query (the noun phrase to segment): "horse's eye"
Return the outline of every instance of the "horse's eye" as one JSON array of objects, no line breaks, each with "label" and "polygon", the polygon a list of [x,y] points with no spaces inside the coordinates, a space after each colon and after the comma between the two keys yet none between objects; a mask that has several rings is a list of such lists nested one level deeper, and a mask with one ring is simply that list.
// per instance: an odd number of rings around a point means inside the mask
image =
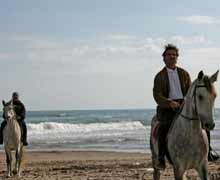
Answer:
[{"label": "horse's eye", "polygon": [[203,96],[202,95],[198,95],[199,100],[203,100]]}]

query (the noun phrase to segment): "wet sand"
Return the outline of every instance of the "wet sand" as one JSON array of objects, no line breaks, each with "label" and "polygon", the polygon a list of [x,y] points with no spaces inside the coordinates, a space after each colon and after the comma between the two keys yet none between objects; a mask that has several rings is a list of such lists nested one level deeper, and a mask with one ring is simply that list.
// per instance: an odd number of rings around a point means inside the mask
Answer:
[{"label": "wet sand", "polygon": [[[141,153],[108,152],[90,151],[53,151],[51,152],[25,152],[25,155],[22,167],[22,176],[20,179],[31,180],[31,179],[40,180],[142,180],[152,180],[153,176],[151,158],[151,154]],[[209,163],[209,167],[210,179],[215,179],[220,180],[220,160],[215,162]],[[2,151],[0,154],[0,179],[6,179],[6,168],[5,155]],[[172,167],[167,163],[167,169],[162,173],[161,180],[170,180],[174,179]],[[196,179],[197,174],[192,170],[187,173],[188,179]],[[17,177],[9,179],[18,179]]]}]

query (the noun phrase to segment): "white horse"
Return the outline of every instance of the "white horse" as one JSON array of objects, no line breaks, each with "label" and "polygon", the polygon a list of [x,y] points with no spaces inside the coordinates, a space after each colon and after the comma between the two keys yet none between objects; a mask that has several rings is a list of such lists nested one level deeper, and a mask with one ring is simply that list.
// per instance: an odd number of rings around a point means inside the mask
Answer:
[{"label": "white horse", "polygon": [[[213,84],[217,79],[218,71],[210,77],[204,75],[202,71],[198,75],[198,77],[191,85],[185,98],[185,102],[183,106],[182,110],[173,121],[167,136],[167,149],[168,151],[167,156],[171,161],[173,165],[174,173],[175,180],[181,180],[186,178],[185,173],[188,169],[194,169],[198,172],[199,176],[202,180],[208,180],[208,162],[207,157],[209,148],[207,135],[204,129],[210,130],[214,129],[215,124],[213,119],[214,99],[215,101],[216,93]],[[154,180],[160,180],[160,170],[155,167],[158,162],[158,150],[157,131],[159,124],[155,116],[152,120],[151,129],[151,136],[150,141],[152,156],[152,160],[153,164],[154,172],[153,176]]]},{"label": "white horse", "polygon": [[16,175],[20,176],[20,171],[21,163],[23,155],[23,145],[21,141],[21,131],[20,126],[16,118],[16,114],[14,110],[12,102],[7,104],[3,101],[2,100],[3,107],[3,111],[5,119],[7,123],[3,131],[3,138],[5,151],[6,155],[7,169],[7,176],[10,177],[12,176],[12,151],[15,151],[15,159],[16,159],[15,163],[15,167],[13,171],[13,173],[18,174]]}]

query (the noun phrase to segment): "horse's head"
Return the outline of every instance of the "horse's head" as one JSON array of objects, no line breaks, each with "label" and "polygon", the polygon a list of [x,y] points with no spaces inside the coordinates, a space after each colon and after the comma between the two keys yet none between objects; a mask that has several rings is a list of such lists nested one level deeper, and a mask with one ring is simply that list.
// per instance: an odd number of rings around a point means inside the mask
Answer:
[{"label": "horse's head", "polygon": [[6,103],[5,103],[4,99],[2,102],[3,106],[3,115],[7,122],[8,119],[12,119],[12,118],[16,117],[16,114],[13,107],[13,103],[12,102]]},{"label": "horse's head", "polygon": [[200,71],[198,75],[198,78],[193,82],[192,95],[194,103],[194,110],[195,114],[201,122],[203,127],[204,128],[210,130],[214,129],[215,125],[213,117],[214,107],[214,102],[217,95],[213,84],[216,80],[217,82],[218,71],[215,73],[210,77],[207,77],[209,76],[203,74],[203,71]]}]

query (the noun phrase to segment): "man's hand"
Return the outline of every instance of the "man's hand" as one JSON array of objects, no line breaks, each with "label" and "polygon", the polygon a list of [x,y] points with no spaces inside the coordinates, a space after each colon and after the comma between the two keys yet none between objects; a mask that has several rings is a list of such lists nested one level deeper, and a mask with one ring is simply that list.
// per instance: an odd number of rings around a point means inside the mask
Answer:
[{"label": "man's hand", "polygon": [[180,106],[180,104],[179,103],[174,101],[170,101],[169,106],[173,109],[181,107]]}]

